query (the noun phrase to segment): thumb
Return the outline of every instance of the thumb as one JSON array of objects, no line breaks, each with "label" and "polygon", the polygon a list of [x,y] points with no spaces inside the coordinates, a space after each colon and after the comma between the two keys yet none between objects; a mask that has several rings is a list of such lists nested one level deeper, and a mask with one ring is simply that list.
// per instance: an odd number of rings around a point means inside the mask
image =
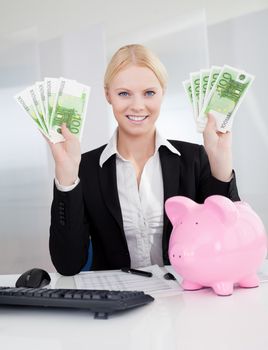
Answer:
[{"label": "thumb", "polygon": [[61,131],[62,135],[64,138],[65,139],[69,139],[73,136],[74,136],[70,131],[67,126],[66,123],[63,123],[61,127]]},{"label": "thumb", "polygon": [[216,120],[214,116],[210,111],[207,115],[208,119],[207,126],[212,129],[216,129]]},{"label": "thumb", "polygon": [[215,118],[213,114],[209,112],[207,115],[207,121],[206,126],[204,130],[204,134],[208,134],[207,133],[211,134],[213,131],[213,133],[217,131],[217,127]]}]

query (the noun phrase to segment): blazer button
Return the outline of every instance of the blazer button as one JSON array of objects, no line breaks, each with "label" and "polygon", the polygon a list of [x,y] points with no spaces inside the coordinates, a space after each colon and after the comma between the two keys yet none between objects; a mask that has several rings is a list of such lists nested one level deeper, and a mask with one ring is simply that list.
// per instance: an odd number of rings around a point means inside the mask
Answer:
[{"label": "blazer button", "polygon": [[62,220],[59,221],[62,226],[65,226],[65,220],[60,219]]}]

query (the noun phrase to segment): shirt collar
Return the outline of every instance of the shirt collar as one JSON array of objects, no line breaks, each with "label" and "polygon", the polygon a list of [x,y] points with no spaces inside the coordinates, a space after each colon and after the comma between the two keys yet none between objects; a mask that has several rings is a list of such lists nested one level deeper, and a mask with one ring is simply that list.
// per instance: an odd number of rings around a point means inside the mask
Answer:
[{"label": "shirt collar", "polygon": [[[100,167],[102,167],[105,162],[113,155],[115,154],[120,158],[124,160],[124,158],[118,153],[117,146],[117,135],[118,129],[117,127],[111,138],[101,154],[99,162]],[[155,153],[158,151],[161,146],[166,146],[171,152],[180,156],[181,155],[179,151],[166,139],[161,135],[157,129],[156,130],[155,149]]]}]

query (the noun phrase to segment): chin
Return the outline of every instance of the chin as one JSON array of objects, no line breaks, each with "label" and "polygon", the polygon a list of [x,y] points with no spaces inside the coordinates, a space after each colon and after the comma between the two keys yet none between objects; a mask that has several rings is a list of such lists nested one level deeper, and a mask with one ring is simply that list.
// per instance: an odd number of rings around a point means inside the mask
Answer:
[{"label": "chin", "polygon": [[149,134],[151,134],[155,131],[155,127],[150,127],[152,128],[131,128],[127,128],[121,129],[124,133],[125,134],[131,137],[136,137],[149,136]]}]

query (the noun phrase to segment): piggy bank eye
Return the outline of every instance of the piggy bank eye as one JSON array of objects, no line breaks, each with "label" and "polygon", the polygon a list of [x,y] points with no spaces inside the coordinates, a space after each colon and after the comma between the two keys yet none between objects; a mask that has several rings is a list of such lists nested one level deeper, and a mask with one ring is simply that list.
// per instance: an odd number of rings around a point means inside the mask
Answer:
[{"label": "piggy bank eye", "polygon": [[195,222],[196,225],[198,225],[198,222]]}]

